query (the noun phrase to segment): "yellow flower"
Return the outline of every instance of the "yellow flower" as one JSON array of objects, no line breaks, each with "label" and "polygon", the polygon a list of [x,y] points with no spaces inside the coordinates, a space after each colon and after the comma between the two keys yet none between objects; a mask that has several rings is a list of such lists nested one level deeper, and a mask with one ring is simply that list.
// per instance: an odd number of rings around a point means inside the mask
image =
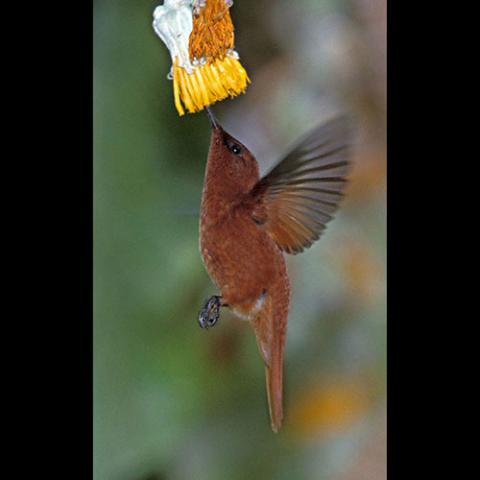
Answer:
[{"label": "yellow flower", "polygon": [[155,8],[153,26],[154,30],[166,45],[170,52],[172,60],[172,70],[170,74],[173,84],[175,106],[180,115],[185,114],[185,109],[190,113],[200,111],[205,107],[228,97],[234,97],[244,92],[250,80],[239,60],[238,54],[234,49],[234,29],[229,10],[232,4],[230,0],[165,0],[164,4]]},{"label": "yellow flower", "polygon": [[322,435],[344,431],[351,427],[367,414],[375,398],[368,376],[364,377],[345,376],[345,377],[331,376],[333,377],[323,379],[322,383],[313,383],[307,384],[303,391],[298,392],[296,403],[292,404],[289,420],[291,431],[300,437],[307,438],[316,435]]}]

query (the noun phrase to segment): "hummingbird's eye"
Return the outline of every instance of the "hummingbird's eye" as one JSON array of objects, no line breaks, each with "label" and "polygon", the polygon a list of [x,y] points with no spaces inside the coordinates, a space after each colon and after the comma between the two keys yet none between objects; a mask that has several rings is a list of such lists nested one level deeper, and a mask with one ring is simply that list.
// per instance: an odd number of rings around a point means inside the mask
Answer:
[{"label": "hummingbird's eye", "polygon": [[231,141],[227,140],[226,143],[226,144],[230,151],[236,155],[242,154],[241,153],[242,151],[241,147],[237,144]]}]

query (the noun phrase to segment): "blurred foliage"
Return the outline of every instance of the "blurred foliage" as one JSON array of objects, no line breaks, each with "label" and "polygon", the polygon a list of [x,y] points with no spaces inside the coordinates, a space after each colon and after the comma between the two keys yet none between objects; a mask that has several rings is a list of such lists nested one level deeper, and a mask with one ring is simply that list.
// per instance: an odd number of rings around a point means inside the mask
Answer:
[{"label": "blurred foliage", "polygon": [[171,65],[168,53],[151,28],[151,13],[159,2],[131,0],[95,0],[94,9],[94,473],[96,480],[174,480],[315,479],[336,480],[385,478],[385,216],[385,0],[236,0],[231,13],[236,26],[236,46],[253,82],[245,95],[213,107],[223,125],[253,150],[264,171],[294,140],[336,109],[352,111],[357,119],[358,137],[353,170],[345,203],[321,240],[304,254],[287,258],[293,289],[285,358],[286,417],[284,427],[277,436],[270,432],[265,394],[263,368],[251,328],[225,311],[217,327],[205,333],[197,326],[197,312],[205,297],[216,292],[204,269],[198,251],[198,214],[210,129],[204,113],[179,118],[173,105],[171,83],[165,78]]}]

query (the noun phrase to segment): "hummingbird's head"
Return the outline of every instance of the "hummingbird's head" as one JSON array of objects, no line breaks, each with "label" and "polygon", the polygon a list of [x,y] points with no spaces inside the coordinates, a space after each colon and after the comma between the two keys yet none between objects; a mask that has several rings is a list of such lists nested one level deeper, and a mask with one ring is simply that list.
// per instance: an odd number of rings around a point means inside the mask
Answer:
[{"label": "hummingbird's head", "polygon": [[259,171],[257,161],[247,147],[223,129],[213,115],[209,108],[207,109],[212,129],[210,147],[208,159],[208,175],[216,178],[225,186],[229,193],[234,194],[240,194],[249,192],[259,179]]}]

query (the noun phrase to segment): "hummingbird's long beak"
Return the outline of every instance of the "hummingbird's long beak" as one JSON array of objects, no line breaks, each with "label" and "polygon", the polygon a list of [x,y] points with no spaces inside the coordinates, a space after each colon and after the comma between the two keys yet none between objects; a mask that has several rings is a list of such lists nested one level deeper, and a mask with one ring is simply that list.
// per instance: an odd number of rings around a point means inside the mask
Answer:
[{"label": "hummingbird's long beak", "polygon": [[205,108],[210,121],[211,127],[214,129],[219,129],[219,126],[213,113],[209,106]]}]

